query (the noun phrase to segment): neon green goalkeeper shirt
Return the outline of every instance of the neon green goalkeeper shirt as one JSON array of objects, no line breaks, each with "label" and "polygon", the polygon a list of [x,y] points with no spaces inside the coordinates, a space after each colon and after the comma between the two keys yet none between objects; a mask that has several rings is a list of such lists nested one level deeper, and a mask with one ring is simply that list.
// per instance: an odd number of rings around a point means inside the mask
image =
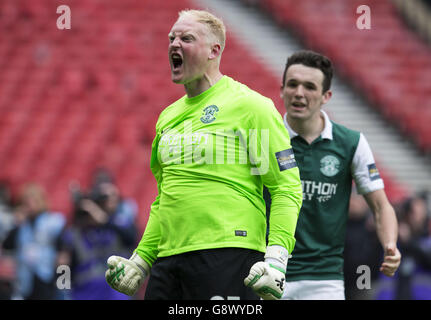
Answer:
[{"label": "neon green goalkeeper shirt", "polygon": [[302,189],[298,170],[288,134],[281,117],[272,101],[227,76],[223,76],[218,82],[200,95],[190,98],[185,96],[168,107],[161,113],[156,126],[156,135],[152,146],[151,169],[157,181],[158,195],[152,205],[145,232],[135,251],[151,265],[158,258],[196,250],[230,247],[246,248],[266,252],[266,226],[265,203],[262,195],[263,185],[267,186],[272,198],[268,240],[268,245],[280,245],[292,252],[295,242],[294,235],[299,212],[302,202]]}]

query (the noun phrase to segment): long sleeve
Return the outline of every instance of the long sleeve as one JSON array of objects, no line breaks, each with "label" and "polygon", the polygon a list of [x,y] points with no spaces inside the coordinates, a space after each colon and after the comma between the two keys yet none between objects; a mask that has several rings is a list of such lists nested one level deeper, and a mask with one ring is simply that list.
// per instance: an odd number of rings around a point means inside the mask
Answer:
[{"label": "long sleeve", "polygon": [[[254,156],[260,159],[260,164],[257,171],[262,175],[263,184],[267,187],[271,195],[271,203],[269,223],[269,228],[268,245],[280,245],[286,248],[290,254],[295,246],[295,240],[294,236],[298,217],[302,202],[302,187],[300,179],[299,170],[296,164],[288,132],[284,126],[281,116],[271,102],[270,107],[255,109],[255,115],[256,127],[260,129],[257,140],[260,147],[260,156]],[[249,150],[253,150],[252,146]]]},{"label": "long sleeve", "polygon": [[158,252],[158,246],[161,236],[158,213],[159,209],[159,205],[162,182],[162,170],[159,165],[157,153],[157,148],[159,139],[159,135],[157,134],[154,140],[152,145],[151,164],[151,169],[155,177],[157,182],[158,194],[154,202],[152,203],[147,224],[142,238],[134,252],[135,252],[151,266],[157,258]]}]

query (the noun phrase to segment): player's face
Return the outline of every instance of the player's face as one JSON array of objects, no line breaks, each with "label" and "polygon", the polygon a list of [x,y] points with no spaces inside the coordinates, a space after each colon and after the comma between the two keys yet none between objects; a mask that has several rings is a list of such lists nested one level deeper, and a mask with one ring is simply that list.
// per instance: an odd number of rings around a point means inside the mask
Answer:
[{"label": "player's face", "polygon": [[320,69],[310,67],[300,64],[294,64],[289,67],[286,73],[286,77],[284,86],[281,89],[280,95],[284,102],[285,107],[290,118],[304,121],[320,115],[321,106],[329,100],[332,94],[329,90],[323,94],[322,90],[324,75]]},{"label": "player's face", "polygon": [[180,18],[173,26],[169,34],[169,57],[172,81],[179,84],[186,84],[198,79],[202,78],[207,69],[208,63],[208,58],[211,53],[211,47],[207,37],[209,31],[205,25],[196,21],[191,17],[184,16]]}]

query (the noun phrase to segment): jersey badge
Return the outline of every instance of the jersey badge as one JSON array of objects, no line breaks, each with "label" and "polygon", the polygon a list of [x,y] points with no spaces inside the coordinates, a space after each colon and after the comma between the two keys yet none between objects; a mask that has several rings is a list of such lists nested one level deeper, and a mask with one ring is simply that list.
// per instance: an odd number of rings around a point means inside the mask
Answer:
[{"label": "jersey badge", "polygon": [[332,155],[327,155],[321,159],[320,162],[320,171],[326,176],[331,177],[336,175],[340,170],[340,162],[338,158]]},{"label": "jersey badge", "polygon": [[215,105],[209,105],[203,109],[203,114],[201,118],[200,119],[202,122],[203,123],[207,124],[213,122],[216,118],[216,114],[219,110],[219,108]]}]

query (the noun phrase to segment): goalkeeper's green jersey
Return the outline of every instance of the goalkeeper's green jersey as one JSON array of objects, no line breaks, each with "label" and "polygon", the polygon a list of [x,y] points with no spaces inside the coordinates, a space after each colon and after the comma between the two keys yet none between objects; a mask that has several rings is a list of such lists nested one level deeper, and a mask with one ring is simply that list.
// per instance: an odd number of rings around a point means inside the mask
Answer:
[{"label": "goalkeeper's green jersey", "polygon": [[[223,76],[217,83],[204,92],[192,98],[185,96],[168,107],[161,113],[156,126],[156,135],[152,146],[151,169],[157,181],[158,195],[151,207],[149,218],[143,237],[135,251],[151,265],[157,257],[164,257],[196,250],[230,247],[245,248],[265,252],[266,245],[281,245],[291,252],[295,243],[294,235],[299,211],[302,203],[302,190],[299,175],[289,137],[281,116],[276,109],[272,101],[227,76]],[[268,242],[266,244],[266,223],[265,204],[262,193],[264,183],[268,188],[272,197]]]}]

